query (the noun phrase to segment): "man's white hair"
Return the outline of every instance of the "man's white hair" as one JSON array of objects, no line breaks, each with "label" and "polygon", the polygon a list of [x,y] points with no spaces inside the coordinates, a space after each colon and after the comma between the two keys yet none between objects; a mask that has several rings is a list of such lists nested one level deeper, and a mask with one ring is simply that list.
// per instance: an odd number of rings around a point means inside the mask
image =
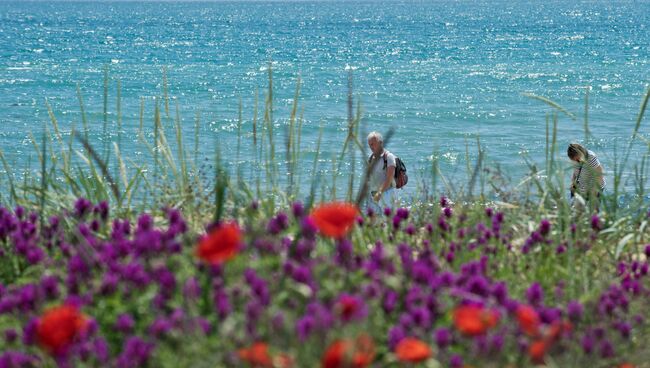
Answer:
[{"label": "man's white hair", "polygon": [[369,133],[367,137],[368,142],[369,141],[372,139],[376,139],[378,142],[383,143],[383,138],[382,134],[376,131],[372,131],[374,132]]}]

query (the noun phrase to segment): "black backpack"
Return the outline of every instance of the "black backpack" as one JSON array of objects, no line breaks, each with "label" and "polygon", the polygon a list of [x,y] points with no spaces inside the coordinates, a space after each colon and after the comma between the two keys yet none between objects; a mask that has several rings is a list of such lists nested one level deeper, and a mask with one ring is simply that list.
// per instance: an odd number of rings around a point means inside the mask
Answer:
[{"label": "black backpack", "polygon": [[[395,177],[396,188],[401,188],[408,183],[408,178],[406,166],[400,158],[396,156],[396,163],[395,172],[394,179]],[[386,155],[382,155],[384,163],[383,166],[383,170],[386,170],[387,166],[387,162]],[[368,160],[369,164],[372,160],[372,153]]]}]

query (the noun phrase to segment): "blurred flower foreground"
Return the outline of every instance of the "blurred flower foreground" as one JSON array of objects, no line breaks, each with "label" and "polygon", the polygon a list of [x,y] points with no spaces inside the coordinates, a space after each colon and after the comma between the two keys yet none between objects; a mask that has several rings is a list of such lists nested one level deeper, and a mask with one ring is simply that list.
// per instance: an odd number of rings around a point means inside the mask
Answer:
[{"label": "blurred flower foreground", "polygon": [[23,208],[0,208],[0,368],[13,367],[419,367],[644,367],[650,359],[648,316],[650,301],[648,273],[650,245],[627,246],[615,259],[607,252],[617,246],[606,241],[607,221],[596,216],[566,224],[551,218],[532,221],[498,208],[453,204],[446,198],[417,215],[406,208],[386,209],[381,213],[361,210],[351,203],[335,202],[306,206],[296,201],[285,209],[267,211],[256,201],[224,218],[191,226],[180,209],[166,208],[157,215],[143,213],[127,218],[113,218],[107,202],[94,204],[80,197],[73,206],[47,218]]}]

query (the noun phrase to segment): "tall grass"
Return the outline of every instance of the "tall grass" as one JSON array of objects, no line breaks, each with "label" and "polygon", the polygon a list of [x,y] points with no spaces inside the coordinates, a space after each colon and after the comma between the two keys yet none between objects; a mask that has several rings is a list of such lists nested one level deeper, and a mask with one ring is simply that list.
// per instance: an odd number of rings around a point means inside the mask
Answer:
[{"label": "tall grass", "polygon": [[[321,129],[312,162],[308,164],[302,142],[303,114],[300,103],[301,79],[297,77],[293,102],[283,130],[275,131],[273,70],[269,64],[263,111],[258,110],[257,91],[251,124],[244,124],[244,111],[240,100],[237,119],[237,136],[234,160],[224,160],[221,152],[227,149],[223,142],[215,139],[213,159],[203,166],[200,161],[201,112],[195,111],[193,147],[190,155],[185,145],[182,111],[177,99],[173,118],[169,111],[170,100],[167,70],[163,69],[161,96],[153,99],[153,114],[148,123],[145,100],[141,98],[138,138],[145,155],[136,162],[133,157],[123,157],[121,86],[119,80],[111,85],[108,67],[104,71],[104,90],[102,151],[98,151],[90,138],[82,90],[77,86],[82,129],[79,133],[73,126],[67,134],[61,131],[54,112],[46,101],[50,122],[44,130],[40,146],[32,138],[40,165],[39,185],[26,178],[23,184],[15,181],[15,174],[1,152],[0,159],[7,174],[5,182],[9,194],[2,197],[5,205],[15,206],[37,197],[42,212],[49,205],[56,207],[82,196],[94,201],[109,200],[118,211],[133,212],[140,208],[161,208],[165,206],[181,206],[197,213],[214,213],[216,218],[225,208],[238,208],[255,199],[270,198],[274,206],[301,198],[312,202],[318,197],[325,199],[340,198],[363,205],[367,191],[364,175],[368,172],[367,151],[361,127],[362,107],[358,100],[355,109],[352,74],[349,75],[347,107],[347,133],[339,153],[332,158],[332,174],[323,175],[321,164]],[[442,193],[465,202],[502,203],[504,199],[517,202],[521,209],[532,208],[542,213],[553,211],[560,218],[564,228],[568,228],[573,212],[567,200],[566,167],[559,143],[558,125],[563,117],[576,121],[577,116],[556,102],[542,96],[526,95],[549,106],[551,112],[546,116],[545,161],[541,170],[537,163],[523,156],[530,172],[524,178],[509,185],[504,181],[494,182],[495,178],[503,178],[508,175],[499,171],[499,163],[490,163],[488,151],[482,147],[479,135],[474,144],[466,143],[465,162],[467,183],[452,182],[442,170],[434,152],[430,167],[415,175],[417,168],[410,168],[411,185],[416,188],[413,205],[432,203]],[[643,100],[627,145],[620,160],[615,161],[613,184],[603,199],[602,212],[614,217],[629,216],[640,222],[647,182],[648,161],[644,158],[635,162],[631,175],[626,174],[633,145],[642,138],[639,133],[650,94],[649,90]],[[116,121],[110,122],[108,103],[112,85],[116,86]],[[634,197],[622,209],[619,201],[626,183],[632,183]],[[586,141],[591,135],[588,122],[589,88],[585,92],[584,129]],[[241,156],[246,150],[256,162],[246,171]],[[284,135],[284,152],[279,152],[277,142]],[[117,130],[116,140],[111,141],[108,132]],[[388,141],[394,132],[390,131],[385,134]],[[168,133],[173,134],[174,140],[167,139]],[[206,170],[212,170],[214,175],[206,175]],[[287,168],[281,174],[279,167]],[[309,193],[301,192],[309,187]]]}]

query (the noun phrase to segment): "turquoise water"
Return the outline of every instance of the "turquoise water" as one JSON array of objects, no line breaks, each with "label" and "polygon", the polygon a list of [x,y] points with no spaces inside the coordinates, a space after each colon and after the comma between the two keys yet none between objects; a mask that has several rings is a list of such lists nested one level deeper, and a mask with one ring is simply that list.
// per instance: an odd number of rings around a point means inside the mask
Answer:
[{"label": "turquoise water", "polygon": [[[606,169],[612,167],[616,149],[620,153],[632,131],[643,96],[650,81],[650,1],[527,2],[493,1],[358,1],[285,1],[263,2],[234,1],[221,2],[0,2],[0,147],[16,172],[37,160],[28,133],[39,135],[48,120],[45,98],[49,101],[64,132],[81,125],[76,85],[81,88],[95,144],[102,145],[104,66],[110,69],[108,104],[111,140],[116,140],[116,82],[121,81],[123,135],[120,142],[123,155],[138,163],[144,151],[136,138],[141,97],[145,105],[145,124],[152,127],[154,98],[162,94],[162,68],[166,67],[172,100],[171,116],[178,102],[187,143],[193,142],[195,115],[201,113],[200,155],[213,156],[215,135],[225,152],[234,152],[239,103],[243,106],[243,131],[251,132],[256,90],[262,107],[268,83],[267,66],[272,63],[274,87],[274,118],[280,146],[284,142],[281,133],[288,122],[298,75],[302,78],[300,111],[305,108],[302,145],[305,152],[304,172],[310,172],[320,125],[324,127],[320,169],[327,174],[332,170],[331,158],[340,151],[347,129],[347,71],[352,69],[355,101],[362,102],[363,131],[397,129],[388,147],[403,158],[413,175],[429,166],[435,152],[448,176],[461,179],[465,172],[465,145],[468,140],[474,158],[477,133],[487,151],[489,162],[499,162],[506,173],[516,181],[528,171],[520,155],[523,150],[538,162],[545,153],[545,115],[551,110],[546,104],[522,95],[526,92],[551,98],[576,115],[576,122],[560,114],[558,136],[561,158],[566,142],[583,139],[585,86],[591,86],[589,118],[595,141],[589,147],[598,153]],[[241,165],[251,165],[250,144],[244,142]],[[641,133],[647,134],[647,117]]]}]

